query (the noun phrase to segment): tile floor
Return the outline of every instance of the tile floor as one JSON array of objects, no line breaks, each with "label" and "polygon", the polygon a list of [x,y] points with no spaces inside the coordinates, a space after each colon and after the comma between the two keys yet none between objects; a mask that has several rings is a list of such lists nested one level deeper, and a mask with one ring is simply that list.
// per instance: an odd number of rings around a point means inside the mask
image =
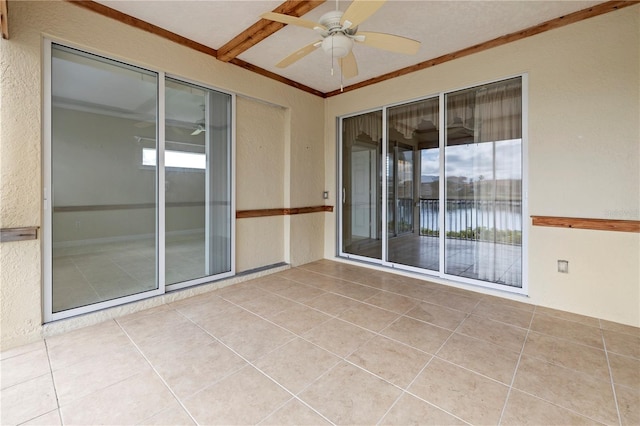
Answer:
[{"label": "tile floor", "polygon": [[2,353],[1,424],[172,424],[364,424],[506,424],[619,424],[640,425],[640,329],[591,318],[479,294],[335,262],[324,260],[54,337]]}]

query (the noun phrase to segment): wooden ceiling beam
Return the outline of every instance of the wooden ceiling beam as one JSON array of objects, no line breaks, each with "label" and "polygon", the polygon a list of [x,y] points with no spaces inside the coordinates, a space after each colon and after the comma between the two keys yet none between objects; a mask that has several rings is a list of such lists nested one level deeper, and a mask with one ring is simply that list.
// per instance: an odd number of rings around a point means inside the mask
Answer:
[{"label": "wooden ceiling beam", "polygon": [[[264,19],[260,20],[248,28],[218,49],[217,58],[222,61],[228,62],[266,38],[283,28],[286,24]],[[273,12],[300,17],[324,3],[327,0],[311,0],[307,1],[293,0],[287,0],[273,10]]]},{"label": "wooden ceiling beam", "polygon": [[0,0],[0,23],[2,38],[5,39],[9,39],[8,20],[8,0]]},{"label": "wooden ceiling beam", "polygon": [[401,76],[428,68],[466,56],[477,53],[513,42],[574,23],[640,3],[640,0],[632,1],[609,1],[550,20],[523,30],[512,33],[432,59],[407,67],[345,87],[341,90],[336,90],[325,93],[325,97],[331,97]]}]

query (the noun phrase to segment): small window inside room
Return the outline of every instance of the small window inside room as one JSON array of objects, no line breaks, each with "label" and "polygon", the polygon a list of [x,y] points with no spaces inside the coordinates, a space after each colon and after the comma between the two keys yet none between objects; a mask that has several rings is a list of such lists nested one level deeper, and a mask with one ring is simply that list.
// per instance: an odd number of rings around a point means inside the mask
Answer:
[{"label": "small window inside room", "polygon": [[232,141],[231,118],[233,100],[231,95],[166,76],[162,72],[145,69],[54,43],[48,43],[50,72],[47,77],[48,97],[45,103],[47,123],[45,182],[47,196],[45,217],[45,321],[63,318],[160,294],[168,290],[197,284],[233,274],[232,250],[231,145]]}]

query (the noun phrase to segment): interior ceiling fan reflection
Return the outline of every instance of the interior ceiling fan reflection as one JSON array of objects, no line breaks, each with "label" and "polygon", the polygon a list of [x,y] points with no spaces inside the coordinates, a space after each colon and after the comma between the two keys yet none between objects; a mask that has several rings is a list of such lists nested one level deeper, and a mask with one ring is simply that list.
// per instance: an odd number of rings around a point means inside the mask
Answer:
[{"label": "interior ceiling fan reflection", "polygon": [[358,69],[355,57],[352,51],[354,43],[360,43],[368,46],[393,52],[407,54],[416,54],[422,44],[418,41],[397,35],[375,32],[358,31],[358,26],[372,15],[385,4],[387,0],[354,0],[344,13],[338,9],[338,0],[336,0],[336,9],[321,16],[318,23],[308,20],[288,15],[271,12],[263,13],[261,17],[269,20],[311,29],[319,33],[321,39],[299,49],[277,63],[275,67],[286,68],[321,47],[333,59],[338,59],[343,77],[352,78],[358,75]]}]

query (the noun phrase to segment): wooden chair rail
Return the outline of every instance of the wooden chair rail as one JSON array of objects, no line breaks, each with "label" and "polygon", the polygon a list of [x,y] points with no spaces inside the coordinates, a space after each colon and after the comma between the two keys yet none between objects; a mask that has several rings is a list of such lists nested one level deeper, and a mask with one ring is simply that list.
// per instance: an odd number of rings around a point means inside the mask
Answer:
[{"label": "wooden chair rail", "polygon": [[636,220],[622,220],[600,219],[564,217],[546,216],[531,216],[532,220],[532,225],[537,226],[557,227],[581,229],[626,232],[640,233],[640,221]]}]

